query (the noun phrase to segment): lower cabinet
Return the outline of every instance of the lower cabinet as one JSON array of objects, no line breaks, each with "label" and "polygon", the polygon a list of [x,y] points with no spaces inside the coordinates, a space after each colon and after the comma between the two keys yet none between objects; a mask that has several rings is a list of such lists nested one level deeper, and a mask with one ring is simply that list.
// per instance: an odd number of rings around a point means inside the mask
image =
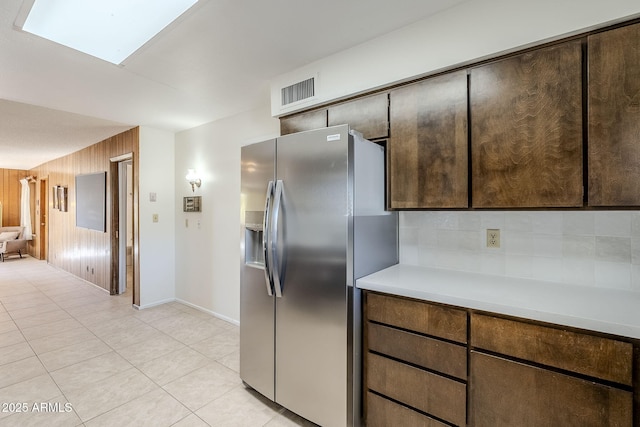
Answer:
[{"label": "lower cabinet", "polygon": [[612,387],[534,366],[472,351],[470,357],[470,388],[469,403],[470,425],[480,427],[519,427],[556,426],[571,427],[632,426],[633,418],[633,393]]},{"label": "lower cabinet", "polygon": [[428,426],[521,427],[558,426],[567,427],[640,426],[640,346],[637,341],[554,325],[390,295],[367,291],[364,300],[364,417],[367,426]]},{"label": "lower cabinet", "polygon": [[451,380],[443,376],[394,360],[375,354],[369,354],[368,367],[369,388],[385,396],[443,420],[448,421],[456,425],[464,425],[466,421],[466,384]]},{"label": "lower cabinet", "polygon": [[408,407],[404,406],[369,391],[365,397],[368,403],[367,425],[369,427],[407,426],[418,427],[450,427],[445,424],[418,412]]},{"label": "lower cabinet", "polygon": [[371,293],[366,294],[365,354],[365,418],[368,426],[466,426],[467,386],[467,313],[463,310],[414,300]]}]

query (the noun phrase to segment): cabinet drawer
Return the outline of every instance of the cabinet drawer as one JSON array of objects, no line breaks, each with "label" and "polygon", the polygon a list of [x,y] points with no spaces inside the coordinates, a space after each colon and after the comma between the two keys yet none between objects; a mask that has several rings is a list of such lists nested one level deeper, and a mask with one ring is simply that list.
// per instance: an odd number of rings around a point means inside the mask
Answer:
[{"label": "cabinet drawer", "polygon": [[362,133],[365,139],[387,138],[389,134],[388,107],[388,95],[386,93],[376,95],[362,98],[334,106],[328,108],[328,125],[331,126],[343,124],[348,124],[350,128]]},{"label": "cabinet drawer", "polygon": [[367,297],[367,318],[370,320],[406,329],[417,332],[462,343],[467,343],[467,313],[462,310],[439,306],[408,299],[369,293]]},{"label": "cabinet drawer", "polygon": [[368,388],[381,394],[439,418],[458,425],[466,425],[466,385],[459,382],[368,352],[366,372]]},{"label": "cabinet drawer", "polygon": [[447,425],[396,403],[368,391],[367,396],[367,404],[366,423],[367,427],[409,426],[416,427],[448,427]]},{"label": "cabinet drawer", "polygon": [[516,321],[475,314],[471,315],[471,346],[542,364],[626,385],[632,385],[632,344],[615,340]]},{"label": "cabinet drawer", "polygon": [[569,426],[582,427],[620,426],[632,426],[633,398],[632,393],[539,368],[472,351],[470,358],[470,426],[505,427]]},{"label": "cabinet drawer", "polygon": [[367,335],[369,349],[404,361],[446,374],[466,381],[467,375],[467,358],[466,347],[434,339],[376,324],[369,323]]}]

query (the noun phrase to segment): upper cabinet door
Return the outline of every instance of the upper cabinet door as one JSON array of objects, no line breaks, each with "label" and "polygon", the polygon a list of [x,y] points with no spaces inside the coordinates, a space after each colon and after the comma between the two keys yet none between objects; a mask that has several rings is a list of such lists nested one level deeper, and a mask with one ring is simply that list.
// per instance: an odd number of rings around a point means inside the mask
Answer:
[{"label": "upper cabinet door", "polygon": [[640,206],[640,23],[593,35],[588,37],[588,110],[589,194],[588,203],[592,206]]},{"label": "upper cabinet door", "polygon": [[582,144],[582,52],[580,40],[535,50],[472,69],[470,80],[472,182],[472,206],[482,208],[553,207],[578,207],[583,205]]},{"label": "upper cabinet door", "polygon": [[362,133],[365,139],[375,139],[388,137],[389,132],[388,109],[388,93],[384,93],[367,97],[328,107],[328,125],[331,126],[343,124],[348,124],[350,128]]},{"label": "upper cabinet door", "polygon": [[391,130],[388,148],[389,158],[389,172],[390,207],[398,209],[409,208],[461,208],[468,207],[468,139],[467,116],[467,78],[466,71],[458,71],[399,88],[390,92],[390,120]]},{"label": "upper cabinet door", "polygon": [[327,127],[327,109],[321,109],[294,115],[280,119],[280,124],[281,136],[285,135],[310,130]]}]

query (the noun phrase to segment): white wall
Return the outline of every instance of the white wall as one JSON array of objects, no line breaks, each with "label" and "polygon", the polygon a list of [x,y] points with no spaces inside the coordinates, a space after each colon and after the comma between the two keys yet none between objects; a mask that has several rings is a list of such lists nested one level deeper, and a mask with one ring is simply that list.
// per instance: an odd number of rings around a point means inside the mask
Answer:
[{"label": "white wall", "polygon": [[[272,82],[272,115],[277,115],[384,86],[459,65],[549,39],[553,39],[625,17],[640,15],[640,2],[636,0],[535,0],[471,0],[416,23],[277,77]],[[317,95],[312,102],[297,105],[293,108],[279,110],[280,88],[307,78],[318,72]]]},{"label": "white wall", "polygon": [[[139,151],[140,149],[139,180],[140,271],[140,307],[143,308],[174,300],[175,296],[175,180],[174,167],[175,137],[173,133],[146,127],[140,127]],[[156,202],[150,202],[150,193],[156,193]],[[152,222],[153,214],[158,214],[158,223]]]},{"label": "white wall", "polygon": [[[271,117],[267,99],[265,105],[260,108],[176,134],[175,178],[176,198],[175,204],[176,250],[176,298],[180,301],[207,311],[221,318],[234,322],[239,322],[240,239],[240,146],[272,138],[279,134],[279,122]],[[191,195],[202,196],[202,213],[183,213],[182,208],[182,197]],[[185,178],[188,168],[194,168],[201,176],[202,184],[194,193]]]}]

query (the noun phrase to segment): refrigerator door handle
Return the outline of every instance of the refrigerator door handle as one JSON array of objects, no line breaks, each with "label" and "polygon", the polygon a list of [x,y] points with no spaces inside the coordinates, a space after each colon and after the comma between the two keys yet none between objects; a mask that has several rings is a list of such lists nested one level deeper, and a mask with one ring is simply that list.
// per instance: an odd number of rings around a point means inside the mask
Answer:
[{"label": "refrigerator door handle", "polygon": [[281,298],[282,296],[282,276],[279,267],[280,261],[278,258],[278,225],[281,207],[283,188],[283,180],[277,180],[275,188],[274,206],[272,216],[272,226],[270,230],[271,238],[272,267],[273,281],[276,297]]},{"label": "refrigerator door handle", "polygon": [[269,248],[271,236],[270,229],[270,222],[271,202],[273,195],[273,189],[274,185],[273,181],[269,181],[265,199],[265,208],[263,216],[263,235],[262,246],[264,257],[265,267],[264,272],[268,296],[273,296],[273,279],[271,258]]}]

